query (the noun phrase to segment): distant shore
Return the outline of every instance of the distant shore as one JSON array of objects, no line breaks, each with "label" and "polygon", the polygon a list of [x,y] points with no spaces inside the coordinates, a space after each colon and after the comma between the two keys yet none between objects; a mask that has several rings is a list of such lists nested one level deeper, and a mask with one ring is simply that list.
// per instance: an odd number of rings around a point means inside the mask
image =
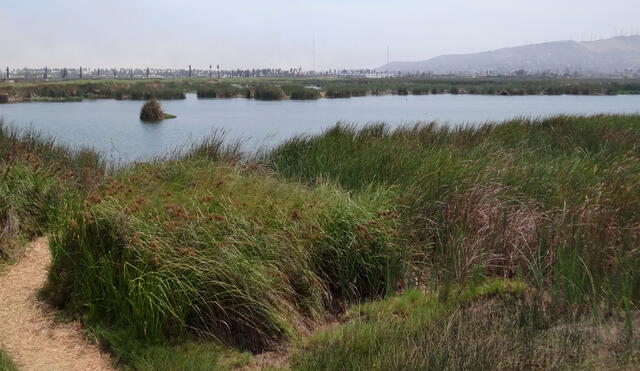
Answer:
[{"label": "distant shore", "polygon": [[226,98],[241,97],[265,100],[311,100],[323,98],[345,98],[374,95],[409,95],[454,94],[491,95],[602,95],[640,94],[640,79],[540,78],[487,77],[477,78],[444,77],[426,78],[273,78],[175,79],[159,80],[155,79],[137,80],[75,80],[51,82],[0,82],[0,103],[33,102],[75,102],[87,99],[143,100],[154,99],[184,99],[186,93],[196,93],[199,98]]}]

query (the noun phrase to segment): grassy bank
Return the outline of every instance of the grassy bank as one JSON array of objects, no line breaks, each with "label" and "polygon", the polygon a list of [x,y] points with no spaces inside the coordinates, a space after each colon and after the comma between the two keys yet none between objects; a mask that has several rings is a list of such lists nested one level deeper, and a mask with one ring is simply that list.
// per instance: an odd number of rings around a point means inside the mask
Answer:
[{"label": "grassy bank", "polygon": [[0,94],[11,102],[30,101],[77,101],[83,99],[127,99],[138,100],[161,99],[184,99],[186,92],[196,92],[199,98],[218,98],[247,97],[272,100],[284,99],[316,99],[320,97],[335,98],[346,98],[370,95],[386,95],[467,94],[490,95],[597,95],[640,94],[640,81],[632,79],[541,78],[537,77],[518,78],[514,77],[484,77],[472,78],[450,77],[425,77],[421,78],[240,78],[214,79],[132,80],[90,80],[55,82],[25,83],[0,83]]},{"label": "grassy bank", "polygon": [[[257,158],[248,159],[216,137],[173,158],[128,166],[97,177],[97,158],[72,155],[44,139],[4,130],[3,140],[19,147],[0,146],[7,169],[17,181],[4,180],[5,187],[30,184],[22,194],[48,195],[10,201],[43,221],[26,223],[50,234],[53,262],[45,295],[51,302],[81,320],[123,366],[135,369],[193,369],[251,367],[254,353],[285,348],[286,355],[273,365],[301,369],[417,369],[624,368],[637,364],[640,273],[640,116],[558,117],[452,128],[429,124],[393,129],[381,124],[358,129],[339,124],[320,135],[293,138]],[[71,176],[49,182],[49,173],[28,182],[50,163]],[[21,206],[35,200],[46,208]]]}]

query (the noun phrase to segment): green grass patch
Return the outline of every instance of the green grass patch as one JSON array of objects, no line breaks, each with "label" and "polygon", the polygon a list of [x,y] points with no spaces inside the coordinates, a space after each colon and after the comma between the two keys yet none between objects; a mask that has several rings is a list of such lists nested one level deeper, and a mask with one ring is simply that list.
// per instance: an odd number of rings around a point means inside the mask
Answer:
[{"label": "green grass patch", "polygon": [[145,342],[132,337],[125,331],[98,326],[90,329],[91,333],[102,341],[103,345],[106,345],[111,354],[112,358],[121,369],[141,371],[150,370],[166,371],[181,370],[187,371],[194,370],[232,370],[245,366],[250,362],[252,357],[250,353],[236,351],[214,341],[202,342],[187,340],[173,343],[169,342]]},{"label": "green grass patch", "polygon": [[602,321],[589,317],[573,318],[544,304],[544,299],[521,283],[502,280],[493,280],[463,288],[452,288],[448,294],[438,293],[428,294],[418,291],[409,291],[396,297],[352,307],[345,321],[321,331],[302,341],[295,349],[290,359],[292,370],[333,370],[338,369],[361,370],[430,370],[489,369],[502,370],[525,369],[592,369],[632,367],[639,359],[638,339],[629,333],[631,328],[620,319]]},{"label": "green grass patch", "polygon": [[18,369],[6,353],[0,349],[0,371],[17,371]]},{"label": "green grass patch", "polygon": [[240,353],[232,350],[226,349],[219,345],[194,343],[187,343],[171,347],[161,346],[152,346],[145,349],[141,352],[129,366],[124,367],[125,370],[129,369],[139,371],[158,371],[162,370],[173,371],[207,371],[213,369],[223,371],[237,369],[247,365],[251,359],[251,355],[247,353]]}]

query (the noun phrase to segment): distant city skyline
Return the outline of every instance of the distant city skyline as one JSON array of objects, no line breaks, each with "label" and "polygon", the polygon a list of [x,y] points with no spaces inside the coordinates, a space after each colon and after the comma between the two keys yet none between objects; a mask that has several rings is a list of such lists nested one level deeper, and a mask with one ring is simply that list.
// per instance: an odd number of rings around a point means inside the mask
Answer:
[{"label": "distant city skyline", "polygon": [[637,1],[613,0],[605,3],[596,0],[536,1],[517,2],[498,0],[479,2],[452,0],[445,3],[413,0],[384,1],[364,0],[289,1],[277,0],[266,2],[251,0],[240,2],[196,1],[132,1],[116,0],[104,3],[75,0],[5,0],[0,3],[0,23],[4,26],[0,36],[0,66],[14,68],[63,67],[133,67],[186,68],[189,64],[202,70],[219,64],[223,69],[246,68],[297,68],[322,70],[333,69],[374,68],[387,63],[387,46],[390,61],[415,61],[445,54],[469,53],[525,44],[559,40],[588,40],[640,33],[640,21]]}]

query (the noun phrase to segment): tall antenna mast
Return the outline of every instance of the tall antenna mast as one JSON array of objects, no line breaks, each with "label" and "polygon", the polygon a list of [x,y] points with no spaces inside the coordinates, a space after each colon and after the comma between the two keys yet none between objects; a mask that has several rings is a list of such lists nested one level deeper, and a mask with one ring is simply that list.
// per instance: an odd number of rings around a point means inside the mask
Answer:
[{"label": "tall antenna mast", "polygon": [[313,32],[312,41],[312,50],[313,48],[312,55],[313,53],[312,71],[315,72],[315,31]]}]

